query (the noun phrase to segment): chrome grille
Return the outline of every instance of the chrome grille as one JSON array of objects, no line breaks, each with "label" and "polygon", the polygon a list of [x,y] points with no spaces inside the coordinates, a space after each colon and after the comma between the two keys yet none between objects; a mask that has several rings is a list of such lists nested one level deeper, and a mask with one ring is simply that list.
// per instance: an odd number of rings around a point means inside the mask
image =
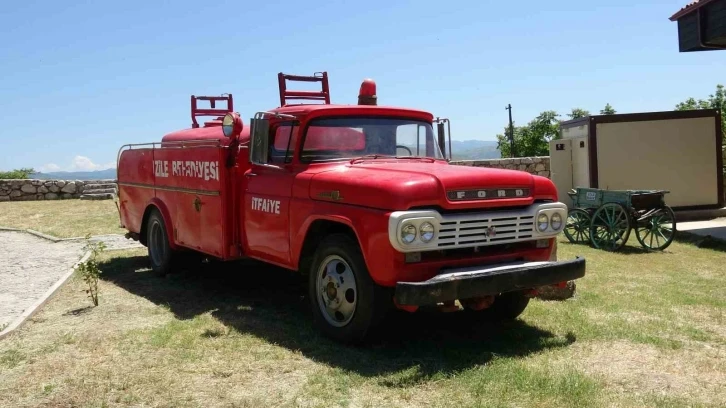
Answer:
[{"label": "chrome grille", "polygon": [[[438,243],[439,248],[500,244],[532,239],[534,232],[534,215],[529,214],[523,215],[508,214],[490,215],[480,213],[475,215],[462,215],[443,217],[440,224]],[[490,233],[493,226],[495,233]]]}]

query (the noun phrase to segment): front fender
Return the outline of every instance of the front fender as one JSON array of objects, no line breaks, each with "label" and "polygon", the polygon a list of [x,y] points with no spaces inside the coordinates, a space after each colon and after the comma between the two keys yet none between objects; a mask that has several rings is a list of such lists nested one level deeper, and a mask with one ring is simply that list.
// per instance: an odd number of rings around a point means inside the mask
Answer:
[{"label": "front fender", "polygon": [[[360,246],[364,261],[373,280],[380,285],[390,286],[396,282],[396,268],[391,264],[396,256],[388,237],[388,212],[381,210],[360,207],[336,203],[314,202],[307,200],[301,200],[294,203],[296,211],[291,214],[291,253],[294,267],[299,269],[306,237],[314,221],[323,220],[336,222],[346,226],[352,230]],[[399,258],[404,257],[399,254]]]}]

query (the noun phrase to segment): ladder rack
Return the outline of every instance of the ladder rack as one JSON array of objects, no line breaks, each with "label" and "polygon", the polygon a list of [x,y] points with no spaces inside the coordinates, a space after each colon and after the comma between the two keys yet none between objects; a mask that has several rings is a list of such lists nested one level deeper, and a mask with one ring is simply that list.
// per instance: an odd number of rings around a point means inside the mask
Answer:
[{"label": "ladder rack", "polygon": [[[231,94],[224,94],[221,96],[199,96],[191,95],[191,106],[192,128],[200,128],[196,118],[202,116],[213,116],[217,118],[222,117],[228,113],[233,111],[233,99]],[[199,108],[196,101],[206,101],[210,103],[210,108]],[[224,102],[227,102],[227,108],[216,108],[216,102]]]},{"label": "ladder rack", "polygon": [[[287,100],[319,100],[324,101],[325,104],[330,104],[330,97],[327,72],[317,72],[312,76],[291,75],[280,72],[278,75],[280,98],[280,102],[281,106],[288,106]],[[288,90],[286,82],[287,80],[301,82],[321,82],[321,91],[300,91]]]}]

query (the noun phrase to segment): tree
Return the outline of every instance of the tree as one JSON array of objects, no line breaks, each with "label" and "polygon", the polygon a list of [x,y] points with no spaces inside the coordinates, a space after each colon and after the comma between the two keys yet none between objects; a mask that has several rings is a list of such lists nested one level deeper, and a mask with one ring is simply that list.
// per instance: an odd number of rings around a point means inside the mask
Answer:
[{"label": "tree", "polygon": [[590,112],[586,110],[579,108],[573,108],[571,112],[572,113],[567,114],[570,118],[571,119],[576,119],[588,116],[590,115]]},{"label": "tree", "polygon": [[29,178],[30,174],[36,173],[33,168],[20,168],[22,169],[17,169],[5,172],[0,170],[0,179],[25,179]]},{"label": "tree", "polygon": [[609,115],[616,114],[616,111],[608,102],[605,107],[601,110],[600,109],[600,114],[603,115]]},{"label": "tree", "polygon": [[726,91],[723,84],[717,84],[715,93],[710,95],[707,99],[699,99],[697,100],[692,97],[683,102],[678,103],[675,108],[676,111],[707,109],[718,109],[721,111],[722,131],[726,138]]},{"label": "tree", "polygon": [[[514,126],[514,143],[516,151],[520,157],[535,156],[543,156],[549,154],[549,141],[555,139],[559,138],[559,115],[554,111],[543,111],[525,126]],[[502,157],[511,157],[510,143],[508,138],[509,128],[505,126],[505,133],[496,135],[498,142],[498,148],[501,153]]]}]

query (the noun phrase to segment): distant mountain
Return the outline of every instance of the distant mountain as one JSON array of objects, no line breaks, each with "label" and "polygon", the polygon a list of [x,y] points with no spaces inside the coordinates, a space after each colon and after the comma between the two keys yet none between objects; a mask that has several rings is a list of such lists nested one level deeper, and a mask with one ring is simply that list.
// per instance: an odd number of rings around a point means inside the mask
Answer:
[{"label": "distant mountain", "polygon": [[87,180],[110,179],[116,179],[117,176],[115,168],[110,169],[95,171],[60,172],[35,173],[30,175],[29,178],[40,179],[76,180]]},{"label": "distant mountain", "polygon": [[[451,141],[452,146],[453,160],[475,160],[494,159],[501,158],[501,154],[497,147],[497,141],[481,140],[467,140],[463,141],[455,140]],[[447,151],[448,149],[448,140],[447,142]]]}]

